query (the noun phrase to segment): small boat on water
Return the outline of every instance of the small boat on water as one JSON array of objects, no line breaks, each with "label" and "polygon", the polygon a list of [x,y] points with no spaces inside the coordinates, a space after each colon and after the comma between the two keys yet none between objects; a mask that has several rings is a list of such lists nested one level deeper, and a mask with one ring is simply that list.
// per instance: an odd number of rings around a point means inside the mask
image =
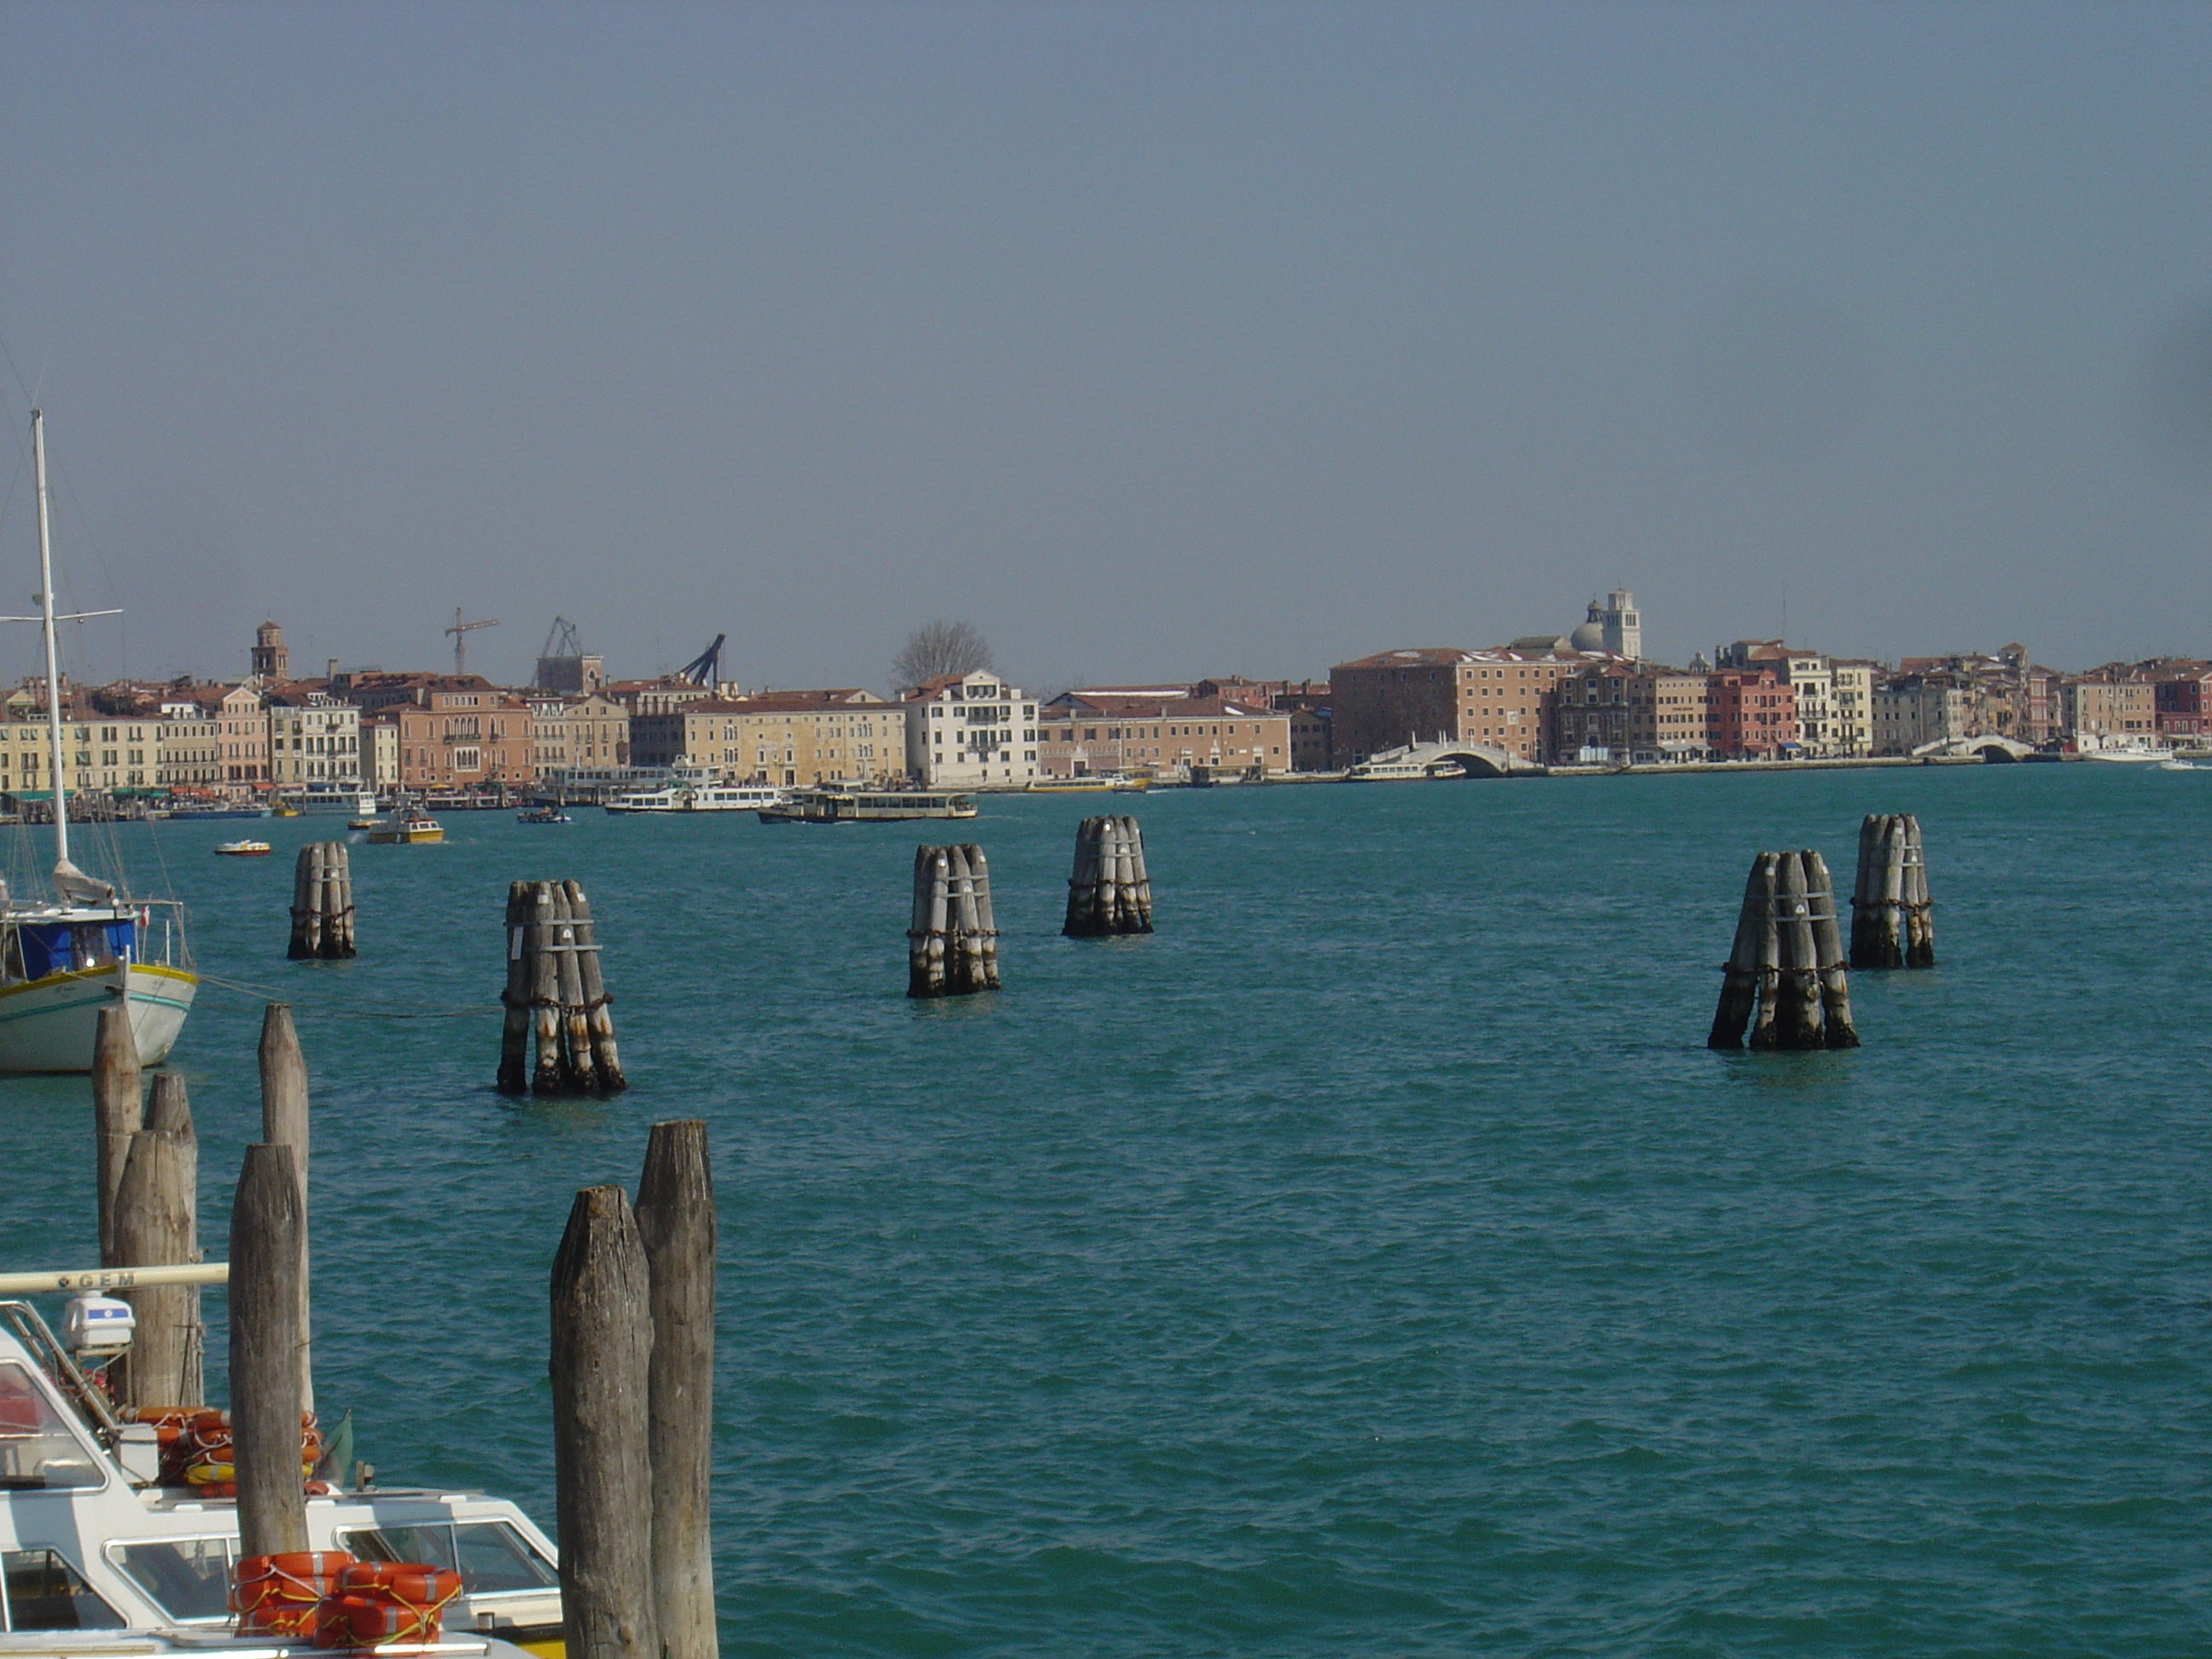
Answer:
[{"label": "small boat on water", "polygon": [[212,850],[216,855],[246,858],[269,856],[272,849],[269,842],[255,840],[240,840],[218,844]]},{"label": "small boat on water", "polygon": [[428,844],[441,842],[446,834],[441,823],[418,807],[403,801],[387,819],[374,821],[366,827],[366,840],[371,844]]},{"label": "small boat on water", "polygon": [[167,817],[172,820],[259,819],[270,817],[273,810],[269,805],[258,803],[196,802],[173,805],[167,809]]},{"label": "small boat on water", "polygon": [[1076,776],[1044,778],[1032,781],[1026,786],[1026,793],[1085,794],[1118,793],[1145,793],[1151,787],[1148,780],[1121,775],[1093,774]]},{"label": "small boat on water", "polygon": [[2096,747],[2086,747],[2080,750],[2081,758],[2089,761],[2112,763],[2161,763],[2172,757],[2171,750],[2154,746],[2139,737],[2108,742]]},{"label": "small boat on water", "polygon": [[353,817],[374,818],[378,806],[374,793],[364,789],[338,787],[325,783],[310,783],[301,791],[288,799],[299,814],[313,816],[346,814]]},{"label": "small boat on water", "polygon": [[546,805],[517,813],[517,822],[526,824],[568,824],[574,821],[556,805]]},{"label": "small boat on water", "polygon": [[2175,757],[2171,757],[2161,761],[2158,764],[2158,769],[2173,771],[2210,769],[2194,761]]},{"label": "small boat on water", "polygon": [[[70,1659],[181,1652],[272,1659],[313,1648],[231,1633],[228,1595],[241,1552],[237,1501],[227,1485],[230,1434],[222,1412],[181,1407],[135,1413],[115,1406],[100,1380],[100,1364],[117,1356],[79,1346],[114,1340],[112,1329],[91,1339],[70,1319],[66,1346],[22,1294],[61,1290],[102,1314],[127,1314],[123,1304],[83,1290],[131,1275],[9,1274],[0,1291],[0,1588],[9,1615],[0,1652]],[[562,1652],[562,1607],[555,1546],[514,1503],[469,1490],[347,1487],[348,1469],[333,1467],[310,1487],[305,1511],[309,1547],[368,1561],[420,1563],[459,1575],[461,1594],[445,1610],[441,1641],[394,1650],[447,1659]],[[180,1269],[141,1269],[137,1283]]]},{"label": "small boat on water", "polygon": [[786,803],[761,809],[758,816],[763,823],[826,823],[969,818],[978,815],[975,802],[967,795],[933,791],[858,791],[819,789],[795,791]]}]

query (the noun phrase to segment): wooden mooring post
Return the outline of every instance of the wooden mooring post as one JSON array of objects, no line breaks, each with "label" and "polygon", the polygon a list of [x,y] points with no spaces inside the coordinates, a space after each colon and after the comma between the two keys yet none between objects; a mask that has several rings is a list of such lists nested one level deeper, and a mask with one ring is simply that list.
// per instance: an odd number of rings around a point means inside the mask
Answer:
[{"label": "wooden mooring post", "polygon": [[261,1085],[264,1142],[287,1146],[299,1190],[297,1196],[299,1261],[295,1277],[299,1304],[295,1362],[298,1369],[300,1410],[313,1411],[314,1400],[311,1351],[310,1266],[307,1228],[310,1146],[310,1112],[307,1068],[288,1004],[272,1003],[267,1006],[257,1056]]},{"label": "wooden mooring post", "polygon": [[667,1659],[715,1659],[719,1653],[709,1524],[717,1226],[703,1121],[656,1122],[650,1132],[635,1213],[648,1267],[653,1334],[647,1399],[648,1447],[652,1473],[653,1582],[657,1630]]},{"label": "wooden mooring post", "polygon": [[296,856],[289,957],[293,959],[348,959],[356,955],[349,852],[343,842],[321,842],[303,845]]},{"label": "wooden mooring post", "polygon": [[929,998],[967,994],[1000,988],[997,942],[987,860],[979,845],[962,844],[945,847],[918,846],[915,865],[912,915],[909,930],[909,998]]},{"label": "wooden mooring post", "polygon": [[1857,878],[1855,883],[1850,966],[1868,969],[1928,968],[1935,965],[1932,903],[1929,895],[1920,828],[1911,815],[1869,815],[1863,820],[1859,839]]},{"label": "wooden mooring post", "polygon": [[504,1093],[611,1095],[626,1089],[589,902],[580,884],[569,881],[512,882],[506,907],[507,960],[501,1053],[496,1086]]},{"label": "wooden mooring post", "polygon": [[[143,1129],[133,1136],[116,1203],[118,1266],[136,1267],[190,1264],[200,1260],[197,1231],[197,1143],[183,1079],[164,1072],[155,1078]],[[137,1328],[131,1346],[119,1369],[124,1401],[139,1407],[199,1406],[203,1401],[202,1364],[204,1336],[198,1286],[163,1285],[131,1289],[122,1293],[133,1307]]]},{"label": "wooden mooring post", "polygon": [[659,1659],[648,1413],[653,1336],[649,1269],[639,1231],[622,1188],[608,1185],[582,1189],[576,1195],[551,1274],[550,1363],[559,1561],[566,1650],[571,1659]]},{"label": "wooden mooring post", "polygon": [[230,1407],[241,1557],[303,1551],[309,1547],[301,1472],[301,1354],[307,1336],[301,1316],[306,1220],[300,1204],[301,1183],[291,1146],[261,1143],[248,1146],[231,1213],[228,1289]]},{"label": "wooden mooring post", "polygon": [[1815,850],[1756,854],[1747,883],[1708,1047],[1719,1050],[1745,1048],[1747,1024],[1751,1048],[1802,1050],[1856,1047],[1860,1042],[1850,1018],[1847,982],[1832,882],[1825,861]]},{"label": "wooden mooring post", "polygon": [[118,1006],[101,1008],[97,1014],[92,1085],[96,1150],[96,1195],[99,1246],[102,1267],[116,1266],[115,1202],[133,1136],[142,1128],[141,1066],[127,1009]]},{"label": "wooden mooring post", "polygon": [[1152,933],[1150,888],[1140,828],[1133,816],[1087,817],[1078,825],[1063,935],[1070,937],[1096,937]]}]

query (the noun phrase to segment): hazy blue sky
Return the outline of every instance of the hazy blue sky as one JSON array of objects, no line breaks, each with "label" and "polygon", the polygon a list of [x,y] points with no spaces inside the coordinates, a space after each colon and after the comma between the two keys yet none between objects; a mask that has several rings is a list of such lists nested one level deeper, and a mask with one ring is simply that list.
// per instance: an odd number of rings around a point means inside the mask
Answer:
[{"label": "hazy blue sky", "polygon": [[[1604,585],[1632,586],[1658,655],[1778,630],[1830,652],[1888,655],[2024,641],[2053,664],[2212,647],[2212,7],[2034,5],[422,5],[16,4],[0,9],[0,335],[47,409],[75,597],[131,611],[83,630],[88,672],[240,672],[253,623],[282,620],[297,662],[435,665],[455,605],[503,623],[471,637],[471,666],[520,679],[557,611],[623,673],[678,664],[720,630],[747,684],[878,684],[904,630],[936,615],[972,618],[1032,684],[1225,672],[1320,676],[1334,660],[1401,644],[1480,644],[1572,624]],[[31,591],[28,489],[19,463],[0,531],[0,605]],[[3,364],[7,422],[21,437],[26,392]],[[8,638],[0,672],[29,666],[28,640]]]}]

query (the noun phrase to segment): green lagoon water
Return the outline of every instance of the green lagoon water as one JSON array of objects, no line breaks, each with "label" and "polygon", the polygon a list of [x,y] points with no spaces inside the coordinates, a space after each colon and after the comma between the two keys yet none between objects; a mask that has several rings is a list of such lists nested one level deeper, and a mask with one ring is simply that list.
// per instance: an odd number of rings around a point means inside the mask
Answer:
[{"label": "green lagoon water", "polygon": [[[767,829],[750,818],[518,826],[507,814],[453,815],[442,848],[355,848],[362,957],[345,965],[283,960],[292,848],[336,821],[272,822],[266,862],[210,858],[243,824],[132,826],[120,838],[140,874],[162,858],[194,911],[203,969],[292,999],[315,1079],[316,1356],[325,1411],[350,1405],[380,1479],[501,1490],[550,1516],[544,1279],[574,1189],[635,1176],[650,1120],[708,1119],[722,1217],[716,1537],[725,1651],[742,1655],[2201,1655],[2212,1649],[2209,1047],[2207,774],[2038,766],[1174,793],[1118,802],[1144,820],[1161,932],[1119,943],[1057,937],[1073,828],[1093,801],[994,799],[961,834],[990,853],[1007,989],[991,999],[915,1006],[901,994],[913,826]],[[1920,814],[1938,907],[1940,970],[1854,978],[1861,1051],[1717,1056],[1701,1047],[1750,854],[1812,843],[1845,872],[1865,811]],[[574,875],[594,897],[632,1091],[615,1102],[548,1104],[493,1094],[506,883]],[[88,1111],[82,1079],[1,1083],[0,1156],[22,1175],[0,1221],[0,1256],[21,1267],[77,1265],[93,1255]],[[179,1053],[201,1128],[206,1236],[218,1250],[240,1147],[256,1133],[254,996],[210,984]]]}]

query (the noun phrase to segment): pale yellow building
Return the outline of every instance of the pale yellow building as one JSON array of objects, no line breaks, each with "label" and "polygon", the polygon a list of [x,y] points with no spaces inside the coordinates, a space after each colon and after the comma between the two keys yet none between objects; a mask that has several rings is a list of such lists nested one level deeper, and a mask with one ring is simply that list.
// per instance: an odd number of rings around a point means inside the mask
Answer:
[{"label": "pale yellow building", "polygon": [[[62,732],[63,785],[72,794],[136,790],[151,793],[157,786],[160,721],[149,716],[106,716],[85,703],[66,708]],[[43,711],[27,694],[18,693],[0,712],[0,793],[44,793],[53,787],[48,761],[48,728]]]},{"label": "pale yellow building", "polygon": [[574,772],[600,773],[629,764],[631,714],[623,704],[601,695],[553,696],[530,694],[525,696],[532,709],[535,763],[538,778],[556,783]]},{"label": "pale yellow building", "polygon": [[907,710],[858,689],[770,692],[735,698],[710,698],[630,719],[632,765],[667,766],[679,757],[715,769],[732,781],[756,780],[781,787],[809,786],[841,781],[878,781],[902,776],[905,769]]}]

